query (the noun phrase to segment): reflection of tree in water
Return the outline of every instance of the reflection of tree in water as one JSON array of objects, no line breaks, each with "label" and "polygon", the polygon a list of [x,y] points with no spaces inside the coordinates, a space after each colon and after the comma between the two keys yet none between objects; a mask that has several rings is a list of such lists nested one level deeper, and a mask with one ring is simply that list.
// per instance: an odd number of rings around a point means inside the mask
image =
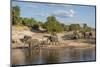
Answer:
[{"label": "reflection of tree in water", "polygon": [[45,55],[45,53],[43,57],[45,57],[42,59],[46,62],[45,63],[49,64],[50,63],[58,63],[59,61],[59,51],[51,49],[52,50],[43,51],[48,54]]},{"label": "reflection of tree in water", "polygon": [[[63,53],[61,50],[53,49],[44,49],[40,48],[42,49],[25,49],[25,56],[26,60],[25,61],[26,63],[24,64],[44,64],[59,63],[62,59],[62,58],[66,58],[64,59],[63,60],[67,62],[68,61],[69,62],[82,61],[86,61],[95,60],[95,55],[94,57],[95,53],[94,55],[95,51],[93,53],[93,50],[89,49],[80,49],[72,48],[68,48],[68,50],[66,51],[63,50]],[[59,52],[60,51],[62,52]]]},{"label": "reflection of tree in water", "polygon": [[35,61],[36,63],[38,56],[39,58],[39,50],[35,49],[27,49],[26,48],[25,53],[26,60],[25,60],[27,64],[35,64]]},{"label": "reflection of tree in water", "polygon": [[70,61],[86,61],[95,60],[95,56],[92,56],[96,54],[94,54],[95,52],[94,53],[92,49],[73,49],[71,50],[70,50],[69,54],[70,52]]},{"label": "reflection of tree in water", "polygon": [[24,50],[18,49],[12,49],[12,55],[11,53],[12,58],[11,56],[12,64],[13,65],[19,65],[24,64],[25,58],[23,51]]},{"label": "reflection of tree in water", "polygon": [[74,49],[68,49],[70,50],[69,55],[70,60],[71,62],[74,61],[79,61],[80,60],[80,56],[81,54],[79,50],[72,48]]},{"label": "reflection of tree in water", "polygon": [[[25,49],[25,54],[26,60],[25,60],[27,64],[37,64],[50,63],[58,63],[59,59],[59,55],[58,57],[59,54],[59,51],[51,49],[50,50],[46,49],[48,50],[40,49]],[[41,62],[41,60],[42,60],[42,61]]]}]

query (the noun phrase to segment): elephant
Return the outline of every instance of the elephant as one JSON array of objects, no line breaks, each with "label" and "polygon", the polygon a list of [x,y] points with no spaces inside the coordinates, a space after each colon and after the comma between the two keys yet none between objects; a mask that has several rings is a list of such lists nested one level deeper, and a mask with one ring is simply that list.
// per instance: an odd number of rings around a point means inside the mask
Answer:
[{"label": "elephant", "polygon": [[79,33],[76,31],[74,31],[72,35],[71,39],[75,39],[75,40],[80,38]]},{"label": "elephant", "polygon": [[76,39],[83,38],[92,38],[93,35],[92,32],[73,32],[73,36],[72,39]]},{"label": "elephant", "polygon": [[31,36],[27,36],[25,35],[23,39],[19,39],[24,43],[24,47],[26,43],[27,44],[29,45],[29,49],[30,48],[34,46],[35,47],[40,45],[40,43],[38,39],[32,39],[32,37]]},{"label": "elephant", "polygon": [[57,45],[57,42],[59,45],[59,41],[57,36],[54,36],[52,35],[48,37],[47,41],[49,41],[49,44],[56,45]]},{"label": "elephant", "polygon": [[83,37],[86,38],[92,38],[93,35],[92,32],[82,32]]}]

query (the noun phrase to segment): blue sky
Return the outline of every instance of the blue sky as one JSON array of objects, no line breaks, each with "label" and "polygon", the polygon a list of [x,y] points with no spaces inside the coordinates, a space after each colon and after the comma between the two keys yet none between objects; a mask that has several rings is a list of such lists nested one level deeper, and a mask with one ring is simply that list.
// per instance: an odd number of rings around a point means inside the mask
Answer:
[{"label": "blue sky", "polygon": [[67,24],[77,23],[81,24],[86,23],[90,26],[93,27],[95,27],[95,7],[93,6],[89,6],[75,5],[61,4],[56,4],[52,3],[50,4],[46,3],[42,3],[28,2],[21,2],[13,1],[12,4],[12,6],[14,6],[18,5],[20,7],[21,13],[20,13],[21,15],[19,16],[24,17],[33,18],[39,21],[41,21],[45,22],[47,17],[52,15],[56,17],[56,19],[62,23]]}]

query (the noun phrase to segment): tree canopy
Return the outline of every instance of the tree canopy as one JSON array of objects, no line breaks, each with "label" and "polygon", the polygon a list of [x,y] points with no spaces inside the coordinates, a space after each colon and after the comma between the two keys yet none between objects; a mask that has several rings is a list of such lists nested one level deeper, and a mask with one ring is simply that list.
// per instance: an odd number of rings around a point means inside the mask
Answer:
[{"label": "tree canopy", "polygon": [[45,28],[46,28],[48,32],[53,32],[54,29],[56,32],[62,32],[63,30],[61,24],[60,24],[58,20],[57,22],[57,19],[53,16],[49,16],[48,18],[47,16],[47,21],[43,24],[45,24]]},{"label": "tree canopy", "polygon": [[74,30],[77,31],[75,30],[80,30],[81,28],[79,24],[71,24],[70,23],[69,28],[70,31]]},{"label": "tree canopy", "polygon": [[20,8],[18,6],[14,6],[12,9],[12,24],[19,24],[20,20]]},{"label": "tree canopy", "polygon": [[22,25],[30,27],[29,28],[38,30],[39,29],[39,25],[40,26],[48,31],[48,33],[52,33],[53,31],[57,32],[68,31],[74,31],[81,30],[87,32],[87,31],[91,31],[93,29],[90,27],[85,23],[84,23],[82,28],[80,25],[81,24],[75,24],[65,25],[65,24],[58,21],[55,16],[49,16],[46,18],[46,22],[36,20],[33,18],[29,18],[25,17],[27,18],[23,17],[20,17],[20,7],[16,6],[15,6],[13,7],[12,8],[12,24],[15,25]]}]

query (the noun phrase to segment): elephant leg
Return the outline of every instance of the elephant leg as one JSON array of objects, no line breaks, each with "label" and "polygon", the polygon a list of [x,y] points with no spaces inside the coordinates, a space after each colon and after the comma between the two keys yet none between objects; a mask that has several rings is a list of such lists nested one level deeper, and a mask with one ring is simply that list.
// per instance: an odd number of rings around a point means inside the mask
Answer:
[{"label": "elephant leg", "polygon": [[47,45],[50,45],[49,39],[47,39]]},{"label": "elephant leg", "polygon": [[53,41],[53,45],[56,45],[55,41],[54,43]]},{"label": "elephant leg", "polygon": [[54,45],[56,45],[56,42],[54,42]]},{"label": "elephant leg", "polygon": [[53,45],[56,43],[52,42],[52,46]]},{"label": "elephant leg", "polygon": [[58,45],[60,45],[60,43],[61,42],[57,41]]},{"label": "elephant leg", "polygon": [[58,45],[58,41],[54,42],[57,44],[55,45]]},{"label": "elephant leg", "polygon": [[31,47],[29,43],[29,49]]},{"label": "elephant leg", "polygon": [[23,45],[24,43],[23,48],[25,48],[25,44],[26,44],[24,41]]},{"label": "elephant leg", "polygon": [[57,42],[55,42],[55,45],[57,45]]},{"label": "elephant leg", "polygon": [[53,45],[53,43],[52,41],[50,45]]},{"label": "elephant leg", "polygon": [[50,43],[52,42],[48,42],[48,45],[52,44]]},{"label": "elephant leg", "polygon": [[33,48],[32,47],[32,43],[30,41],[29,45],[29,49]]}]

